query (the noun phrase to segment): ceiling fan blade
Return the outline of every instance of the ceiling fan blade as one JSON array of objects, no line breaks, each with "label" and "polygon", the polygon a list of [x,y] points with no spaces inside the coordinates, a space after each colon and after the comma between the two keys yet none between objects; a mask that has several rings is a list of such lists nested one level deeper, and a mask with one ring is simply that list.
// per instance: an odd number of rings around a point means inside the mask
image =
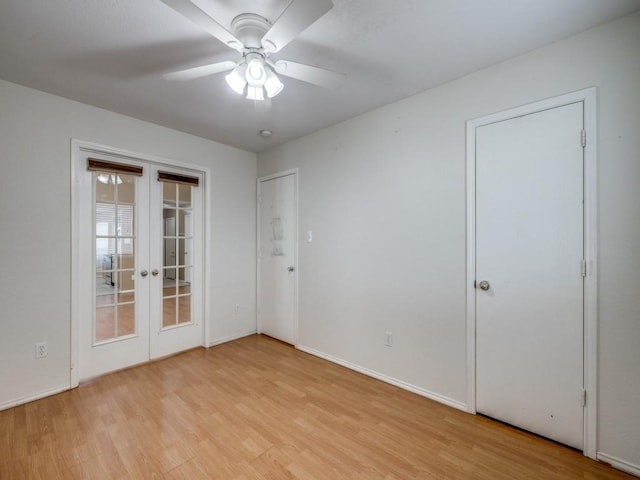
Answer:
[{"label": "ceiling fan blade", "polygon": [[265,35],[262,40],[262,46],[269,52],[278,52],[299,34],[334,7],[332,0],[292,0],[288,6]]},{"label": "ceiling fan blade", "polygon": [[236,66],[236,63],[232,61],[225,61],[223,62],[215,63],[187,69],[179,71],[168,73],[162,76],[167,80],[172,81],[182,81],[191,80],[218,73],[231,70]]},{"label": "ceiling fan blade", "polygon": [[321,68],[284,60],[280,60],[274,63],[275,70],[279,74],[309,83],[330,89],[334,89],[343,84],[346,79],[346,74],[335,72]]},{"label": "ceiling fan blade", "polygon": [[244,47],[241,41],[197,6],[188,0],[160,0],[165,4],[191,21],[228,46],[240,52],[243,52]]}]

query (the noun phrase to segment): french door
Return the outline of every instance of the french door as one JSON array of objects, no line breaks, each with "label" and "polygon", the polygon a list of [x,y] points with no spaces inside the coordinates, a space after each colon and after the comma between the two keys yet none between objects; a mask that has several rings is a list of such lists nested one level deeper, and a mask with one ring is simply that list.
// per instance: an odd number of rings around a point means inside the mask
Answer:
[{"label": "french door", "polygon": [[79,380],[140,363],[201,345],[203,336],[203,315],[202,298],[203,214],[202,173],[103,154],[85,153],[77,160],[85,166],[77,181],[79,229],[77,233],[80,286],[79,299]]}]

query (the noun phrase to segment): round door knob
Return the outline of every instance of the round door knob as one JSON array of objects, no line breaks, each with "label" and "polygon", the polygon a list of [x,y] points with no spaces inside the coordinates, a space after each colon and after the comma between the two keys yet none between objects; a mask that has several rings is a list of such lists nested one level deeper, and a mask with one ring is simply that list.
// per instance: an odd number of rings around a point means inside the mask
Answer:
[{"label": "round door knob", "polygon": [[480,289],[485,291],[489,290],[490,286],[489,282],[485,280],[484,280],[479,283],[479,287]]},{"label": "round door knob", "polygon": [[153,271],[151,272],[154,277],[158,275],[159,273],[158,269],[153,269],[155,270],[151,270]]},{"label": "round door knob", "polygon": [[146,270],[142,270],[140,273],[141,276],[144,277],[148,276],[148,271]]}]

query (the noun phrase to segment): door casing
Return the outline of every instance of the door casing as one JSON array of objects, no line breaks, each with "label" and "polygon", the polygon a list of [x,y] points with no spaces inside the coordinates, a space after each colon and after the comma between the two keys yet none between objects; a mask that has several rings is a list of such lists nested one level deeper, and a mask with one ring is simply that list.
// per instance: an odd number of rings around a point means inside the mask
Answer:
[{"label": "door casing", "polygon": [[167,168],[183,168],[200,172],[203,177],[203,235],[203,283],[202,287],[203,318],[202,346],[209,346],[210,330],[210,304],[209,295],[204,294],[207,286],[211,284],[211,270],[208,259],[211,258],[210,246],[207,240],[211,238],[211,223],[208,219],[211,194],[210,187],[211,170],[207,167],[167,159],[72,138],[71,143],[71,285],[71,342],[70,387],[75,389],[79,384],[79,370],[78,366],[81,336],[80,302],[88,301],[81,296],[82,268],[82,260],[88,253],[80,251],[81,220],[79,204],[80,200],[79,184],[81,176],[86,174],[86,166],[82,159],[87,153],[108,155],[112,157],[120,158],[124,161],[140,161],[153,164]]},{"label": "door casing", "polygon": [[299,228],[298,188],[299,182],[298,169],[296,168],[257,178],[257,199],[256,207],[257,211],[256,220],[256,237],[257,241],[256,248],[256,288],[257,296],[256,300],[257,304],[256,314],[257,330],[258,334],[262,332],[261,317],[260,313],[261,309],[261,289],[260,280],[261,276],[260,225],[261,220],[260,215],[261,183],[278,178],[292,175],[294,179],[294,202],[295,220],[294,259],[295,270],[294,272],[294,301],[293,310],[294,332],[294,340],[293,345],[297,347],[298,341],[298,285],[299,277],[298,266],[299,236],[298,234]]},{"label": "door casing", "polygon": [[476,265],[476,190],[475,186],[476,170],[476,129],[482,126],[582,101],[584,105],[584,130],[586,134],[586,143],[584,150],[584,251],[587,268],[584,285],[584,387],[587,393],[584,415],[584,455],[596,460],[597,450],[597,274],[597,174],[596,87],[586,89],[528,104],[468,121],[466,125],[466,188],[467,204],[466,208],[467,224],[466,288],[467,388],[467,411],[476,415],[476,301],[475,297]]}]

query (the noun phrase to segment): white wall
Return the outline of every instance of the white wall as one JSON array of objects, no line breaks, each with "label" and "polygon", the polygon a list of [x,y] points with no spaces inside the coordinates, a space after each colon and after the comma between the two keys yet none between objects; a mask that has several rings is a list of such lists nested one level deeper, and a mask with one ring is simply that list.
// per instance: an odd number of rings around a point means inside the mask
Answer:
[{"label": "white wall", "polygon": [[[71,292],[70,207],[70,155],[71,137],[144,154],[210,167],[212,172],[212,203],[209,207],[212,236],[209,240],[212,254],[213,280],[205,292],[211,300],[211,330],[209,343],[255,331],[255,194],[256,158],[254,154],[6,82],[0,81],[0,245],[0,350],[0,408],[22,399],[70,385],[70,298]],[[39,341],[48,341],[49,357],[37,361],[34,357],[34,344]],[[242,305],[240,315],[234,314],[235,303]]]},{"label": "white wall", "polygon": [[[300,279],[299,342],[302,346],[407,383],[462,405],[465,399],[465,121],[483,115],[592,86],[598,86],[599,130],[599,325],[599,452],[640,468],[640,310],[640,214],[640,133],[640,14],[635,14],[379,109],[258,155],[258,176],[296,167],[300,168]],[[394,347],[384,347],[384,332],[389,329],[394,335]],[[314,230],[314,243],[304,242],[304,231]]]}]

